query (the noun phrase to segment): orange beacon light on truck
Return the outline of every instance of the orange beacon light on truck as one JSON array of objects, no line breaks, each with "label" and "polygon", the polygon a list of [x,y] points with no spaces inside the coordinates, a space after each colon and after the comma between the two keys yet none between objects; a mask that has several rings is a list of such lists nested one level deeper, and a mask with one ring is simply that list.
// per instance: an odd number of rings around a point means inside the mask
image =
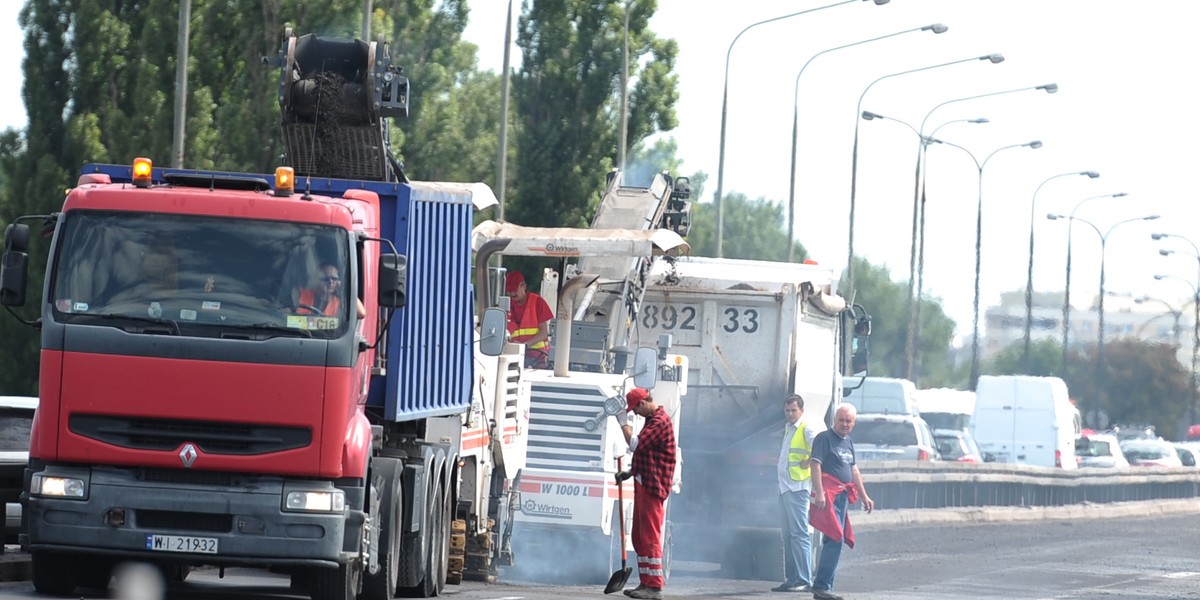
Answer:
[{"label": "orange beacon light on truck", "polygon": [[142,157],[134,158],[132,174],[132,181],[135,187],[144,188],[150,186],[152,173],[152,163],[151,159]]},{"label": "orange beacon light on truck", "polygon": [[276,168],[275,173],[275,195],[282,197],[291,196],[294,191],[294,171],[293,167],[281,166]]}]

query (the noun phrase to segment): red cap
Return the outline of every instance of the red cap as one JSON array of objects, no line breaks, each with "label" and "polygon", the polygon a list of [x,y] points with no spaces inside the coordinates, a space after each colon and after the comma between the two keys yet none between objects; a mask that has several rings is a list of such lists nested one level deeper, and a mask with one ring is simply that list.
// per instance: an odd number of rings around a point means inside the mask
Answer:
[{"label": "red cap", "polygon": [[525,282],[523,274],[518,271],[508,271],[506,276],[505,287],[505,292],[509,294],[515,293],[519,285],[520,284]]},{"label": "red cap", "polygon": [[626,394],[627,410],[631,411],[642,402],[647,400],[651,397],[649,391],[643,388],[635,387]]}]

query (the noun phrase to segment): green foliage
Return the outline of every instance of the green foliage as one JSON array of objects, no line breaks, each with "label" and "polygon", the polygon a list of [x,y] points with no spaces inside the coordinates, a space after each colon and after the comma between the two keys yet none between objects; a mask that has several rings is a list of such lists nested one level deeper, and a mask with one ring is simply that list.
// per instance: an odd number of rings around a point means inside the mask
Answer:
[{"label": "green foliage", "polygon": [[[905,349],[909,320],[909,310],[907,282],[892,281],[888,268],[872,265],[859,256],[855,261],[855,303],[863,306],[872,317],[872,332],[870,344],[869,374],[876,376],[905,377]],[[917,337],[915,379],[920,387],[965,386],[966,374],[953,366],[950,350],[950,344],[955,324],[943,311],[938,299],[922,299],[919,335]]]},{"label": "green foliage", "polygon": [[1011,344],[989,359],[984,361],[981,367],[982,374],[995,375],[1020,374],[1036,376],[1046,376],[1063,377],[1062,368],[1062,345],[1058,340],[1049,338],[1031,340],[1028,367],[1024,363],[1024,340]]},{"label": "green foliage", "polygon": [[1094,345],[1070,354],[1066,382],[1082,413],[1097,409],[1102,410],[1108,415],[1110,424],[1146,423],[1154,425],[1159,435],[1173,438],[1179,429],[1178,425],[1188,419],[1190,404],[1194,397],[1191,388],[1191,374],[1176,358],[1176,348],[1173,344],[1147,343],[1136,339],[1122,338],[1106,342],[1104,349],[1103,371],[1097,369],[1096,349]]},{"label": "green foliage", "polygon": [[505,209],[508,220],[531,226],[588,226],[604,188],[606,173],[614,166],[619,139],[625,7],[629,7],[629,89],[628,136],[631,145],[654,132],[672,129],[677,124],[673,106],[677,96],[677,76],[673,73],[677,47],[673,41],[659,40],[647,26],[656,8],[655,0],[643,0],[632,4],[619,0],[532,0],[519,20],[517,42],[523,52],[522,67],[513,80],[513,101],[517,114],[516,150],[512,200]]},{"label": "green foliage", "polygon": [[[782,204],[764,199],[750,200],[744,195],[735,193],[725,196],[723,253],[725,257],[771,261],[787,261],[787,242]],[[716,234],[717,206],[712,203],[694,203],[692,218],[693,225],[688,237],[694,256],[716,256]],[[793,262],[801,262],[809,256],[802,244],[794,241]],[[700,192],[694,187],[693,198],[700,197]]]}]

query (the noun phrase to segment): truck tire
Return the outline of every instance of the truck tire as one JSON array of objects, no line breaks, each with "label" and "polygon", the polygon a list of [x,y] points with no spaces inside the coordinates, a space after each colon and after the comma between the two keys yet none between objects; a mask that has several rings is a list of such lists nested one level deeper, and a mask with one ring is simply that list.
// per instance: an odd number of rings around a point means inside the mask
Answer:
[{"label": "truck tire", "polygon": [[312,571],[308,588],[312,600],[356,600],[361,585],[362,573],[359,563],[355,562],[350,564],[343,564],[336,568],[317,568]]},{"label": "truck tire", "polygon": [[35,590],[41,594],[60,596],[71,595],[76,589],[78,582],[78,572],[75,556],[67,554],[61,554],[42,551],[34,551],[31,556],[31,564],[32,578]]},{"label": "truck tire", "polygon": [[428,490],[426,510],[418,544],[402,544],[402,567],[410,576],[409,581],[416,580],[415,584],[400,589],[399,596],[424,598],[436,596],[437,568],[445,569],[444,561],[439,568],[437,558],[439,554],[438,542],[440,530],[438,521],[442,513],[439,478],[432,476],[428,479],[432,488]]},{"label": "truck tire", "polygon": [[403,523],[401,477],[399,460],[383,458],[374,460],[374,481],[380,486],[379,514],[371,517],[379,523],[378,573],[373,574],[365,573],[363,579],[363,599],[368,600],[389,600],[396,596],[398,585],[401,553],[400,548]]},{"label": "truck tire", "polygon": [[437,567],[435,571],[436,577],[436,587],[434,595],[441,595],[448,583],[449,559],[453,518],[453,503],[450,497],[450,490],[444,484],[439,491],[440,501],[439,511],[441,516],[437,528],[436,549]]}]

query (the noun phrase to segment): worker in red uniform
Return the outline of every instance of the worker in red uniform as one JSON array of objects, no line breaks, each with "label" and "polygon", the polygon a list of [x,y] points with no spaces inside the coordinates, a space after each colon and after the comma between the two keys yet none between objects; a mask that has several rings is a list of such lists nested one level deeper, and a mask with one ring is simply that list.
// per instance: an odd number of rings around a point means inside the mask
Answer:
[{"label": "worker in red uniform", "polygon": [[547,368],[549,363],[549,322],[555,317],[546,301],[540,295],[528,291],[524,276],[519,271],[509,271],[506,276],[505,291],[510,297],[510,307],[507,328],[513,343],[525,343],[525,366],[533,368]]},{"label": "worker in red uniform", "polygon": [[[645,418],[645,423],[636,436],[626,417],[622,425],[622,431],[633,452],[631,469],[617,474],[618,484],[631,477],[635,480],[632,538],[637,559],[640,584],[637,588],[623,591],[625,595],[633,598],[655,600],[661,599],[664,582],[662,535],[665,518],[665,504],[673,484],[677,450],[672,421],[664,408],[655,403],[648,389],[635,388],[626,394],[627,409]],[[618,421],[622,421],[623,414],[618,414]]]}]

